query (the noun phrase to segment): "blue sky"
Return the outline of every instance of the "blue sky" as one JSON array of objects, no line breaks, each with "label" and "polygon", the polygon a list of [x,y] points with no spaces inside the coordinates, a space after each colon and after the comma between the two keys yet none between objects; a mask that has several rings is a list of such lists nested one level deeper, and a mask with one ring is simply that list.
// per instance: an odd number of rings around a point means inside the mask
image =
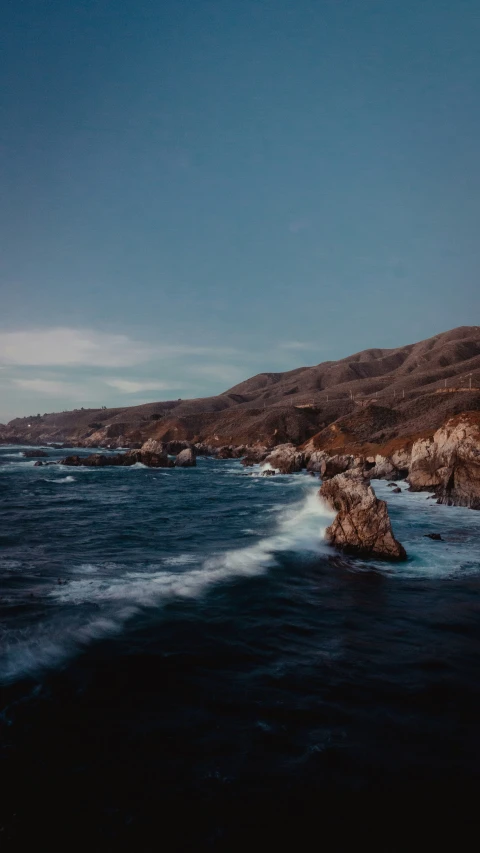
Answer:
[{"label": "blue sky", "polygon": [[116,405],[217,393],[258,371],[286,369],[341,357],[369,346],[399,346],[459,325],[479,323],[480,121],[480,13],[474,0],[79,0],[6,0],[2,13],[3,54],[0,105],[0,422],[17,415],[91,405]]}]

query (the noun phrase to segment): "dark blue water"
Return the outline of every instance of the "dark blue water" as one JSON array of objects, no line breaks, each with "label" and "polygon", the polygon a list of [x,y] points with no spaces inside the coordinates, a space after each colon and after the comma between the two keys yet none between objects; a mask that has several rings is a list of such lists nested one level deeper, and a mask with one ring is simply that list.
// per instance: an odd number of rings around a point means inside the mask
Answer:
[{"label": "dark blue water", "polygon": [[[1,779],[7,786],[1,802],[0,837],[9,849],[64,850],[81,841],[95,850],[231,850],[248,843],[272,850],[293,839],[333,837],[332,849],[344,849],[339,840],[346,829],[373,842],[380,815],[390,815],[389,841],[375,849],[390,849],[410,814],[438,830],[447,812],[471,830],[480,776],[480,585],[479,512],[437,506],[424,495],[391,495],[389,505],[396,534],[411,556],[407,564],[391,566],[344,559],[324,545],[321,533],[330,518],[317,499],[318,480],[304,475],[263,478],[236,462],[203,460],[192,470],[34,468],[18,448],[0,448]],[[423,535],[441,531],[445,542],[432,542]],[[377,483],[377,492],[388,495],[386,484]]]}]

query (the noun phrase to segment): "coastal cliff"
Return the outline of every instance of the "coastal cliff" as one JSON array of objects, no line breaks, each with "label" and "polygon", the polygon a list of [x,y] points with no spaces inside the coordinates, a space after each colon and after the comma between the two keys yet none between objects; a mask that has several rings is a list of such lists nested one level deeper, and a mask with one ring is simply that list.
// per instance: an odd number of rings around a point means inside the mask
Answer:
[{"label": "coastal cliff", "polygon": [[162,457],[190,450],[177,464],[191,464],[196,455],[207,455],[222,459],[243,457],[245,465],[269,463],[266,469],[286,474],[306,469],[326,480],[351,470],[368,480],[379,478],[394,481],[407,478],[412,490],[433,490],[439,502],[480,508],[480,489],[478,467],[480,400],[480,327],[461,327],[420,342],[395,349],[369,349],[343,359],[281,373],[261,373],[215,397],[169,401],[112,409],[82,409],[15,419],[0,427],[0,442],[43,446],[48,443],[67,448],[122,449]]}]

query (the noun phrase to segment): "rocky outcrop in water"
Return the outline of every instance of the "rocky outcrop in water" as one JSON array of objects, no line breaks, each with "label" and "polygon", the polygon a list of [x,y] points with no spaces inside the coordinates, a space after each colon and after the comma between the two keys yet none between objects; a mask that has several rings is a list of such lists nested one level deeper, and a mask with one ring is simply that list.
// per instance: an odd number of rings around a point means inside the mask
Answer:
[{"label": "rocky outcrop in water", "polygon": [[176,458],[174,463],[176,467],[192,467],[196,466],[196,456],[193,448],[186,448],[179,453]]},{"label": "rocky outcrop in water", "polygon": [[163,456],[167,453],[167,449],[163,443],[151,438],[142,444],[140,450],[143,452],[158,454]]},{"label": "rocky outcrop in water", "polygon": [[412,491],[434,490],[439,503],[480,509],[480,416],[476,413],[469,413],[451,419],[434,434],[432,439],[421,439],[413,445],[408,481]]},{"label": "rocky outcrop in water", "polygon": [[394,538],[386,503],[376,497],[373,488],[360,477],[350,474],[339,474],[322,484],[319,494],[329,507],[337,511],[336,518],[326,531],[326,540],[336,548],[361,557],[373,557],[394,560],[405,560],[407,556],[404,547]]},{"label": "rocky outcrop in water", "polygon": [[247,447],[245,455],[242,461],[243,466],[250,467],[256,464],[260,464],[265,460],[268,455],[268,449],[264,446],[258,446],[254,447]]},{"label": "rocky outcrop in water", "polygon": [[77,467],[81,466],[90,467],[129,467],[139,463],[156,468],[173,467],[173,461],[169,459],[166,454],[158,454],[140,450],[136,450],[121,454],[111,455],[99,454],[95,454],[85,457],[81,457],[77,455],[67,457],[62,460],[60,464]]},{"label": "rocky outcrop in water", "polygon": [[345,472],[357,466],[354,457],[350,455],[335,455],[325,458],[320,467],[320,475],[323,480],[331,479],[337,475]]},{"label": "rocky outcrop in water", "polygon": [[408,473],[408,454],[402,457],[402,464],[400,465],[394,461],[392,457],[377,454],[374,458],[373,463],[367,458],[365,465],[365,475],[370,479],[383,479],[390,480],[405,479]]},{"label": "rocky outcrop in water", "polygon": [[48,457],[48,453],[46,451],[42,450],[28,450],[23,453],[24,458],[46,458]]},{"label": "rocky outcrop in water", "polygon": [[282,474],[290,474],[301,471],[305,464],[304,454],[296,449],[293,444],[284,444],[276,447],[264,460],[264,464],[269,464],[273,469],[277,470]]}]

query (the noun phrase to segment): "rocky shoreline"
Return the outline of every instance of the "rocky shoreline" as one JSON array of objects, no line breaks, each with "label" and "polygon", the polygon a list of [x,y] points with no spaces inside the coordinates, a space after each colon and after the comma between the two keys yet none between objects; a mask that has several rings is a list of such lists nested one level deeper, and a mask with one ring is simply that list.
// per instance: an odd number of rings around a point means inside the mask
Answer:
[{"label": "rocky shoreline", "polygon": [[[127,466],[139,462],[150,467],[189,467],[195,465],[197,456],[206,456],[218,459],[241,459],[244,466],[262,465],[265,473],[291,474],[305,470],[312,474],[318,474],[323,481],[347,472],[353,472],[363,480],[384,479],[393,482],[405,480],[410,491],[427,491],[434,494],[438,503],[480,509],[480,413],[467,411],[448,419],[441,427],[427,436],[397,438],[395,446],[375,447],[376,452],[362,453],[355,447],[343,447],[341,453],[330,448],[318,448],[314,439],[299,445],[289,442],[268,446],[264,444],[216,446],[208,443],[179,440],[163,442],[150,438],[143,442],[133,442],[127,446],[79,442],[74,445],[56,443],[49,445],[54,449],[92,449],[92,456],[67,455],[61,462],[66,465]],[[29,449],[23,454],[28,458],[42,459],[48,455],[44,441],[37,450]],[[112,455],[103,451],[115,449],[122,452]],[[0,443],[14,443],[12,436]],[[18,443],[26,441],[18,435]]]},{"label": "rocky shoreline", "polygon": [[[66,466],[108,467],[113,466],[125,467],[140,464],[154,468],[195,467],[197,456],[207,456],[218,459],[241,459],[245,468],[261,464],[264,476],[289,475],[304,471],[323,480],[319,494],[329,507],[337,511],[337,516],[326,532],[326,538],[333,546],[351,554],[397,560],[407,559],[404,548],[394,537],[385,501],[378,500],[370,484],[370,480],[383,479],[390,482],[393,494],[401,492],[398,481],[405,481],[410,492],[430,492],[439,504],[461,506],[480,511],[480,412],[467,411],[446,420],[444,424],[428,435],[400,438],[384,446],[369,446],[366,452],[360,452],[363,448],[343,446],[337,450],[333,447],[319,447],[318,435],[300,445],[290,442],[267,445],[259,443],[253,445],[233,444],[217,446],[209,443],[180,440],[165,442],[150,438],[143,442],[131,442],[129,447],[92,446],[91,439],[82,446],[97,451],[85,456],[76,454],[65,456],[60,463]],[[53,464],[42,459],[49,454],[41,448],[24,451],[24,457],[37,459],[36,466]],[[111,449],[123,450],[114,454],[103,452]],[[59,449],[62,445],[56,444],[51,448]]]}]

